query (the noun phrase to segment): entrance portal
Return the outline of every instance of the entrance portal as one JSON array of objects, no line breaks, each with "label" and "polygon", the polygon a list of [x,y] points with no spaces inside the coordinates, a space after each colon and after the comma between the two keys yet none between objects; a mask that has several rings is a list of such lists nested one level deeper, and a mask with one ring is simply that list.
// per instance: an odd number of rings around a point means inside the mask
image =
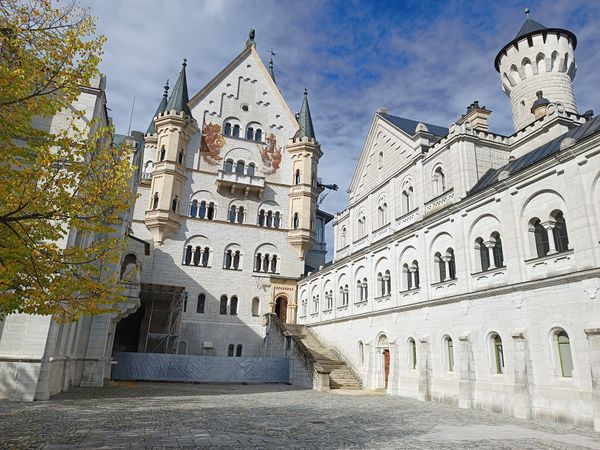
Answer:
[{"label": "entrance portal", "polygon": [[385,389],[389,388],[388,387],[388,382],[390,367],[390,351],[386,348],[383,352],[384,365],[384,369]]},{"label": "entrance portal", "polygon": [[286,322],[287,312],[287,298],[283,297],[279,297],[276,299],[275,308],[275,313],[281,321],[285,323]]}]

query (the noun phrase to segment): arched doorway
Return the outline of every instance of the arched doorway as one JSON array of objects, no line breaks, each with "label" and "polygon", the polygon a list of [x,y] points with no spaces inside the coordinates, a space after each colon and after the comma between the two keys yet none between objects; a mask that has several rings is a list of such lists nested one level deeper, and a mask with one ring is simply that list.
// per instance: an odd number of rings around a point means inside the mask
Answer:
[{"label": "arched doorway", "polygon": [[287,314],[287,298],[282,296],[281,296],[276,299],[275,306],[275,313],[281,321],[285,323],[286,322]]},{"label": "arched doorway", "polygon": [[[386,335],[382,333],[379,336],[377,342],[378,349],[381,356],[381,369],[383,373],[383,388],[386,389],[388,388],[389,375],[390,371],[390,353],[388,340]],[[378,385],[381,386],[381,377]]]},{"label": "arched doorway", "polygon": [[384,388],[387,389],[388,387],[388,383],[390,367],[390,354],[389,349],[385,349],[383,352],[384,375]]}]

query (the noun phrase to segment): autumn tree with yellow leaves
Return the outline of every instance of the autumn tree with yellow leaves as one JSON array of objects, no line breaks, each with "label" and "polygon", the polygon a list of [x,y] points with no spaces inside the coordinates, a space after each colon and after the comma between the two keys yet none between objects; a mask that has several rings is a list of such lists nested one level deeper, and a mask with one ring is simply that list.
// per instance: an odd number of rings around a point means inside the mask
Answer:
[{"label": "autumn tree with yellow leaves", "polygon": [[[124,236],[120,226],[133,201],[130,182],[133,171],[130,148],[112,146],[111,130],[85,118],[74,106],[82,88],[90,85],[90,80],[99,76],[97,67],[101,57],[104,37],[96,35],[95,18],[75,4],[48,0],[0,0],[0,318],[9,313],[51,314],[59,320],[74,320],[82,315],[103,313],[123,299],[115,266],[123,250]],[[67,125],[57,128],[47,126],[58,113]]]}]

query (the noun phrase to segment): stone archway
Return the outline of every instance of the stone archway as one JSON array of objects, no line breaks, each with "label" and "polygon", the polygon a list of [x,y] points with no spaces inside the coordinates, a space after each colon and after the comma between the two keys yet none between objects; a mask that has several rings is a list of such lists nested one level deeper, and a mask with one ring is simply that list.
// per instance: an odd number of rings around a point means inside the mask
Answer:
[{"label": "stone archway", "polygon": [[275,302],[275,308],[274,312],[283,323],[286,323],[287,315],[287,311],[288,301],[286,297],[284,296],[278,296]]},{"label": "stone archway", "polygon": [[388,339],[386,335],[382,333],[379,336],[377,342],[377,352],[380,356],[381,371],[378,386],[386,389],[388,388],[390,371],[390,352]]}]

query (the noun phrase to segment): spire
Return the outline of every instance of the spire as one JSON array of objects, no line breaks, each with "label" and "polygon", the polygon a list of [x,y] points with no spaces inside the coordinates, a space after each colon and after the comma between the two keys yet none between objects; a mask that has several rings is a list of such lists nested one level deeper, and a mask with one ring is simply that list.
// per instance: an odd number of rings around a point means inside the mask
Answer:
[{"label": "spire", "polygon": [[187,60],[184,57],[181,70],[170,97],[165,108],[165,111],[169,111],[173,109],[178,112],[183,111],[191,117],[192,115],[188,105],[189,100],[187,87],[186,72]]},{"label": "spire", "polygon": [[268,67],[268,72],[274,82],[276,83],[275,75],[274,73],[274,69],[273,56],[275,56],[276,55],[271,47],[270,51],[269,51],[271,56]]},{"label": "spire", "polygon": [[299,138],[307,137],[310,139],[316,139],[315,136],[312,120],[307,97],[309,92],[305,88],[303,101],[299,115],[298,121],[300,128],[298,135]]},{"label": "spire", "polygon": [[167,78],[164,88],[163,96],[153,117],[145,134],[152,134],[156,133],[156,129],[154,121],[154,118],[158,116],[160,113],[164,112],[167,104],[167,100],[169,87],[169,81]]}]

